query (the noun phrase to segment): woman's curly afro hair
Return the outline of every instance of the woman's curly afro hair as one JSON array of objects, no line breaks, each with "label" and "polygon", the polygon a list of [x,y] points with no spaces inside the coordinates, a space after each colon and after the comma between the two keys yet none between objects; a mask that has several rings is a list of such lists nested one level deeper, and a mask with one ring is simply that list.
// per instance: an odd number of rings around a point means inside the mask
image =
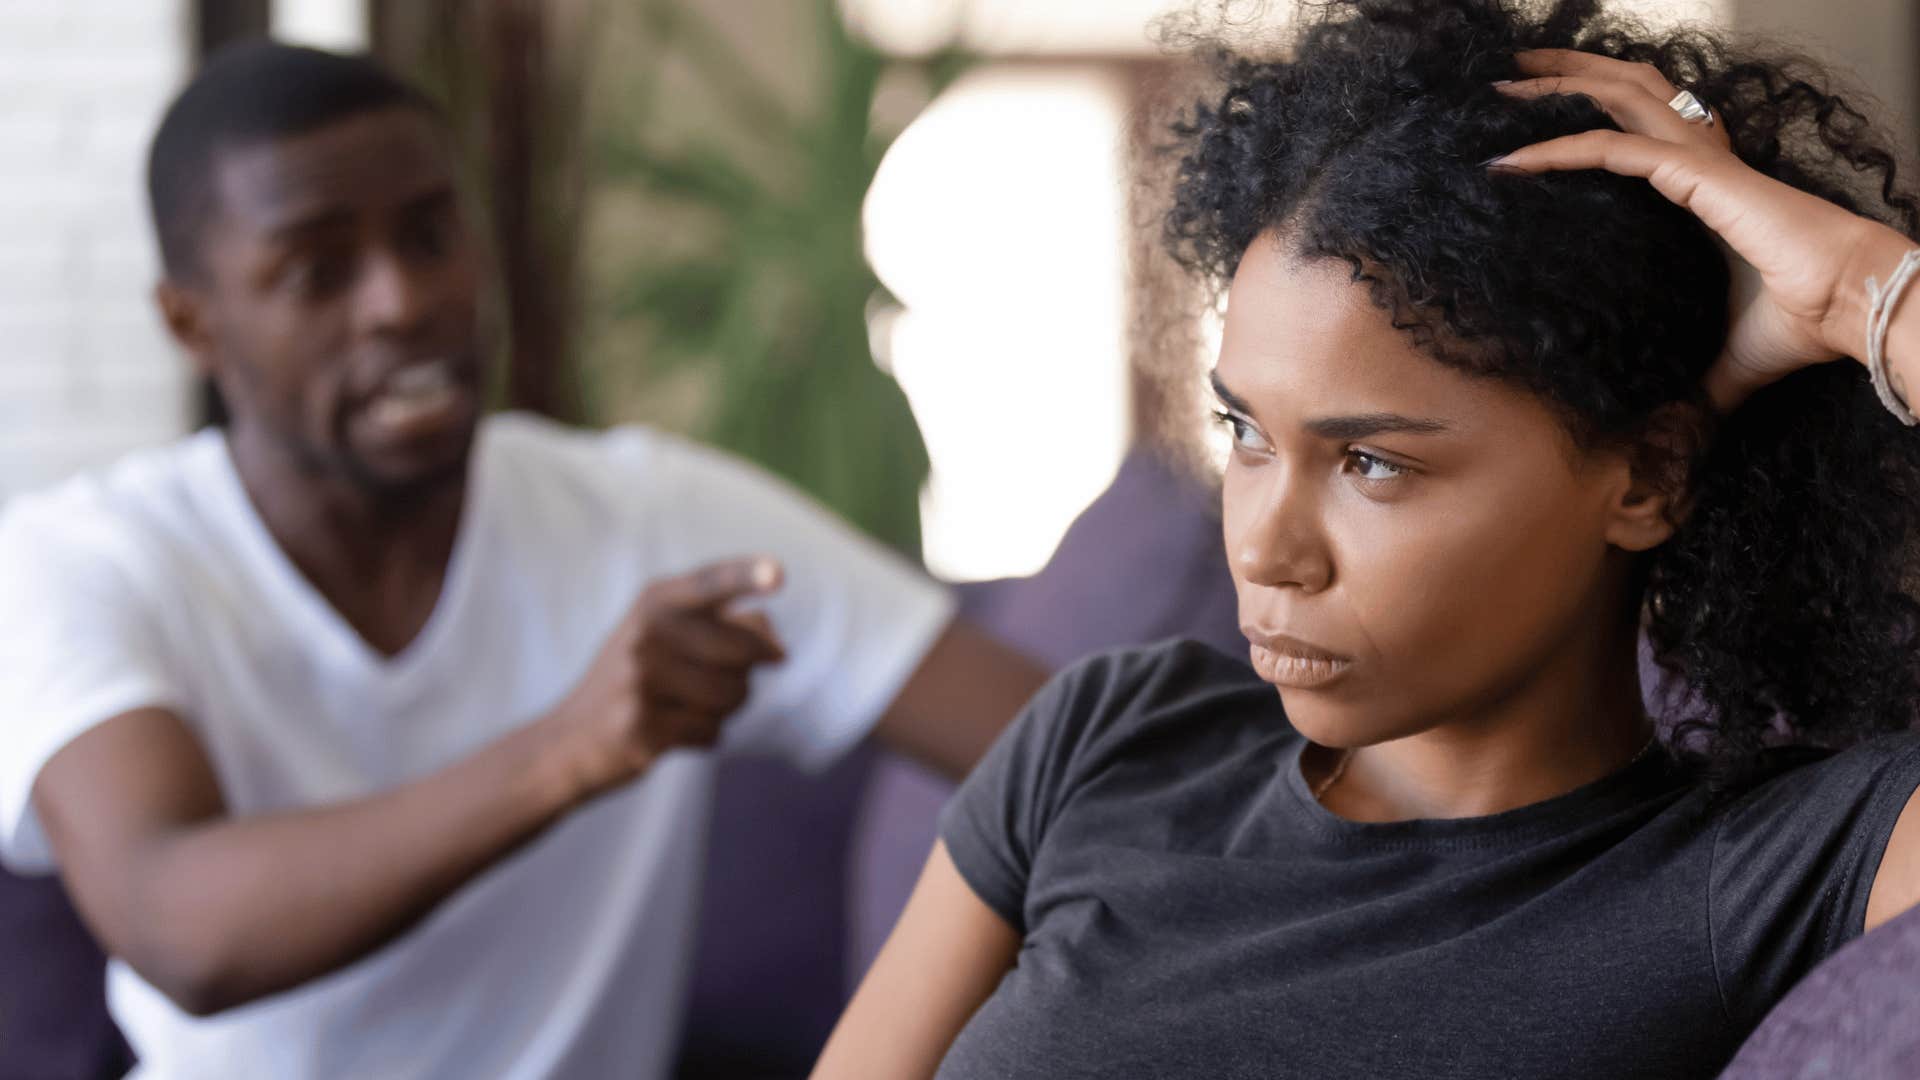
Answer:
[{"label": "woman's curly afro hair", "polygon": [[[1491,84],[1524,77],[1514,62],[1518,50],[1567,47],[1652,66],[1711,105],[1741,158],[1757,170],[1914,236],[1920,224],[1914,198],[1897,185],[1890,145],[1810,61],[1749,48],[1696,28],[1655,33],[1602,13],[1598,0],[1310,0],[1300,8],[1283,59],[1254,58],[1211,45],[1225,87],[1175,125],[1179,163],[1164,239],[1182,266],[1223,287],[1256,236],[1276,231],[1303,257],[1343,260],[1400,327],[1440,363],[1523,386],[1556,409],[1580,446],[1674,444],[1648,436],[1675,416],[1708,417],[1699,382],[1726,338],[1730,272],[1710,232],[1642,181],[1595,171],[1528,176],[1486,168],[1489,158],[1547,138],[1616,124],[1587,97],[1511,100]],[[1675,535],[1644,563],[1646,629],[1658,663],[1685,683],[1668,741],[1707,759],[1717,782],[1745,774],[1766,746],[1785,741],[1837,746],[1912,725],[1916,700],[1916,605],[1904,589],[1920,504],[1920,439],[1882,409],[1858,363],[1810,367],[1760,392],[1705,434],[1683,464],[1689,508]]]}]

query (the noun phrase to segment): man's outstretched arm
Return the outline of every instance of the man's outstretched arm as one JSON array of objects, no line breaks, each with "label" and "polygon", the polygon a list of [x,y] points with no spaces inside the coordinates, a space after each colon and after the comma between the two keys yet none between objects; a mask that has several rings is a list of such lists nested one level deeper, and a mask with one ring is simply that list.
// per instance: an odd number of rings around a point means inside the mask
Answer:
[{"label": "man's outstretched arm", "polygon": [[941,633],[880,720],[875,732],[889,747],[955,780],[965,776],[986,752],[989,746],[1045,681],[1048,673],[1032,660],[964,620],[956,619]]},{"label": "man's outstretched arm", "polygon": [[355,961],[406,931],[461,886],[593,797],[642,775],[660,755],[675,747],[712,745],[724,719],[746,699],[749,670],[783,654],[763,619],[726,610],[728,602],[776,587],[779,570],[766,560],[735,560],[649,587],[567,698],[542,718],[436,773],[385,793],[331,806],[244,817],[231,817],[204,749],[181,717],[161,709],[138,709],[90,728],[56,753],[41,770],[33,788],[34,805],[79,908],[106,947],[187,1011],[203,1016],[299,985]]}]

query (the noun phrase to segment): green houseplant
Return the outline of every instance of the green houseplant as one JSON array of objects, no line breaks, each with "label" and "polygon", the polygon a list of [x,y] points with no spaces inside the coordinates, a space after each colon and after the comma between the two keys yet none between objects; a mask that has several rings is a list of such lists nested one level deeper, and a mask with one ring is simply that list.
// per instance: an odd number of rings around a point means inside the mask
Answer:
[{"label": "green houseplant", "polygon": [[[904,75],[929,95],[957,75],[967,58],[952,50],[912,62],[890,58],[849,34],[832,0],[808,0],[807,36],[790,47],[811,51],[815,93],[797,96],[774,91],[732,41],[688,0],[646,0],[640,9],[646,53],[620,61],[639,75],[622,100],[602,106],[590,183],[623,191],[639,213],[670,223],[669,239],[619,249],[600,291],[600,314],[621,344],[592,359],[587,377],[606,383],[610,368],[640,363],[638,377],[619,371],[641,396],[694,385],[669,423],[781,474],[884,542],[917,557],[920,542],[918,495],[928,472],[927,452],[907,401],[895,380],[873,363],[868,327],[870,305],[887,300],[863,253],[861,211],[866,192],[893,133],[875,123],[876,98]],[[674,138],[670,120],[687,106],[689,85],[705,113],[698,131]],[[670,60],[686,72],[685,84],[668,90],[660,76]]]}]

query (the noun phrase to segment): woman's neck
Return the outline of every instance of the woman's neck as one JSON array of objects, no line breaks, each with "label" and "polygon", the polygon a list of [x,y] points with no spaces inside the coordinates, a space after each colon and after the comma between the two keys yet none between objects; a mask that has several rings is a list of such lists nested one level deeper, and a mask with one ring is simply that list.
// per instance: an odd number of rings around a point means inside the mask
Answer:
[{"label": "woman's neck", "polygon": [[1642,704],[1638,672],[1637,636],[1631,626],[1574,643],[1520,686],[1472,716],[1443,721],[1418,734],[1352,751],[1342,768],[1339,752],[1323,752],[1308,767],[1310,785],[1326,785],[1321,802],[1336,814],[1357,821],[1380,822],[1428,818],[1462,818],[1494,814],[1553,798],[1613,773],[1635,759],[1654,734]]}]

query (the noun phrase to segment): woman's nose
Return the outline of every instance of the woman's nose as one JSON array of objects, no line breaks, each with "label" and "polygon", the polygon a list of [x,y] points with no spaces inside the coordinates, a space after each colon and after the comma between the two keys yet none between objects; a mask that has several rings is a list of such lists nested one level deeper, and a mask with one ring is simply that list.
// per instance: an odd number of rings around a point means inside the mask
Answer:
[{"label": "woman's nose", "polygon": [[1232,538],[1231,554],[1237,575],[1248,583],[1272,588],[1295,587],[1312,593],[1325,589],[1333,579],[1333,566],[1319,514],[1319,502],[1296,470],[1275,466],[1272,481],[1244,494],[1255,501],[1241,514],[1233,515],[1243,523],[1237,536]]}]

